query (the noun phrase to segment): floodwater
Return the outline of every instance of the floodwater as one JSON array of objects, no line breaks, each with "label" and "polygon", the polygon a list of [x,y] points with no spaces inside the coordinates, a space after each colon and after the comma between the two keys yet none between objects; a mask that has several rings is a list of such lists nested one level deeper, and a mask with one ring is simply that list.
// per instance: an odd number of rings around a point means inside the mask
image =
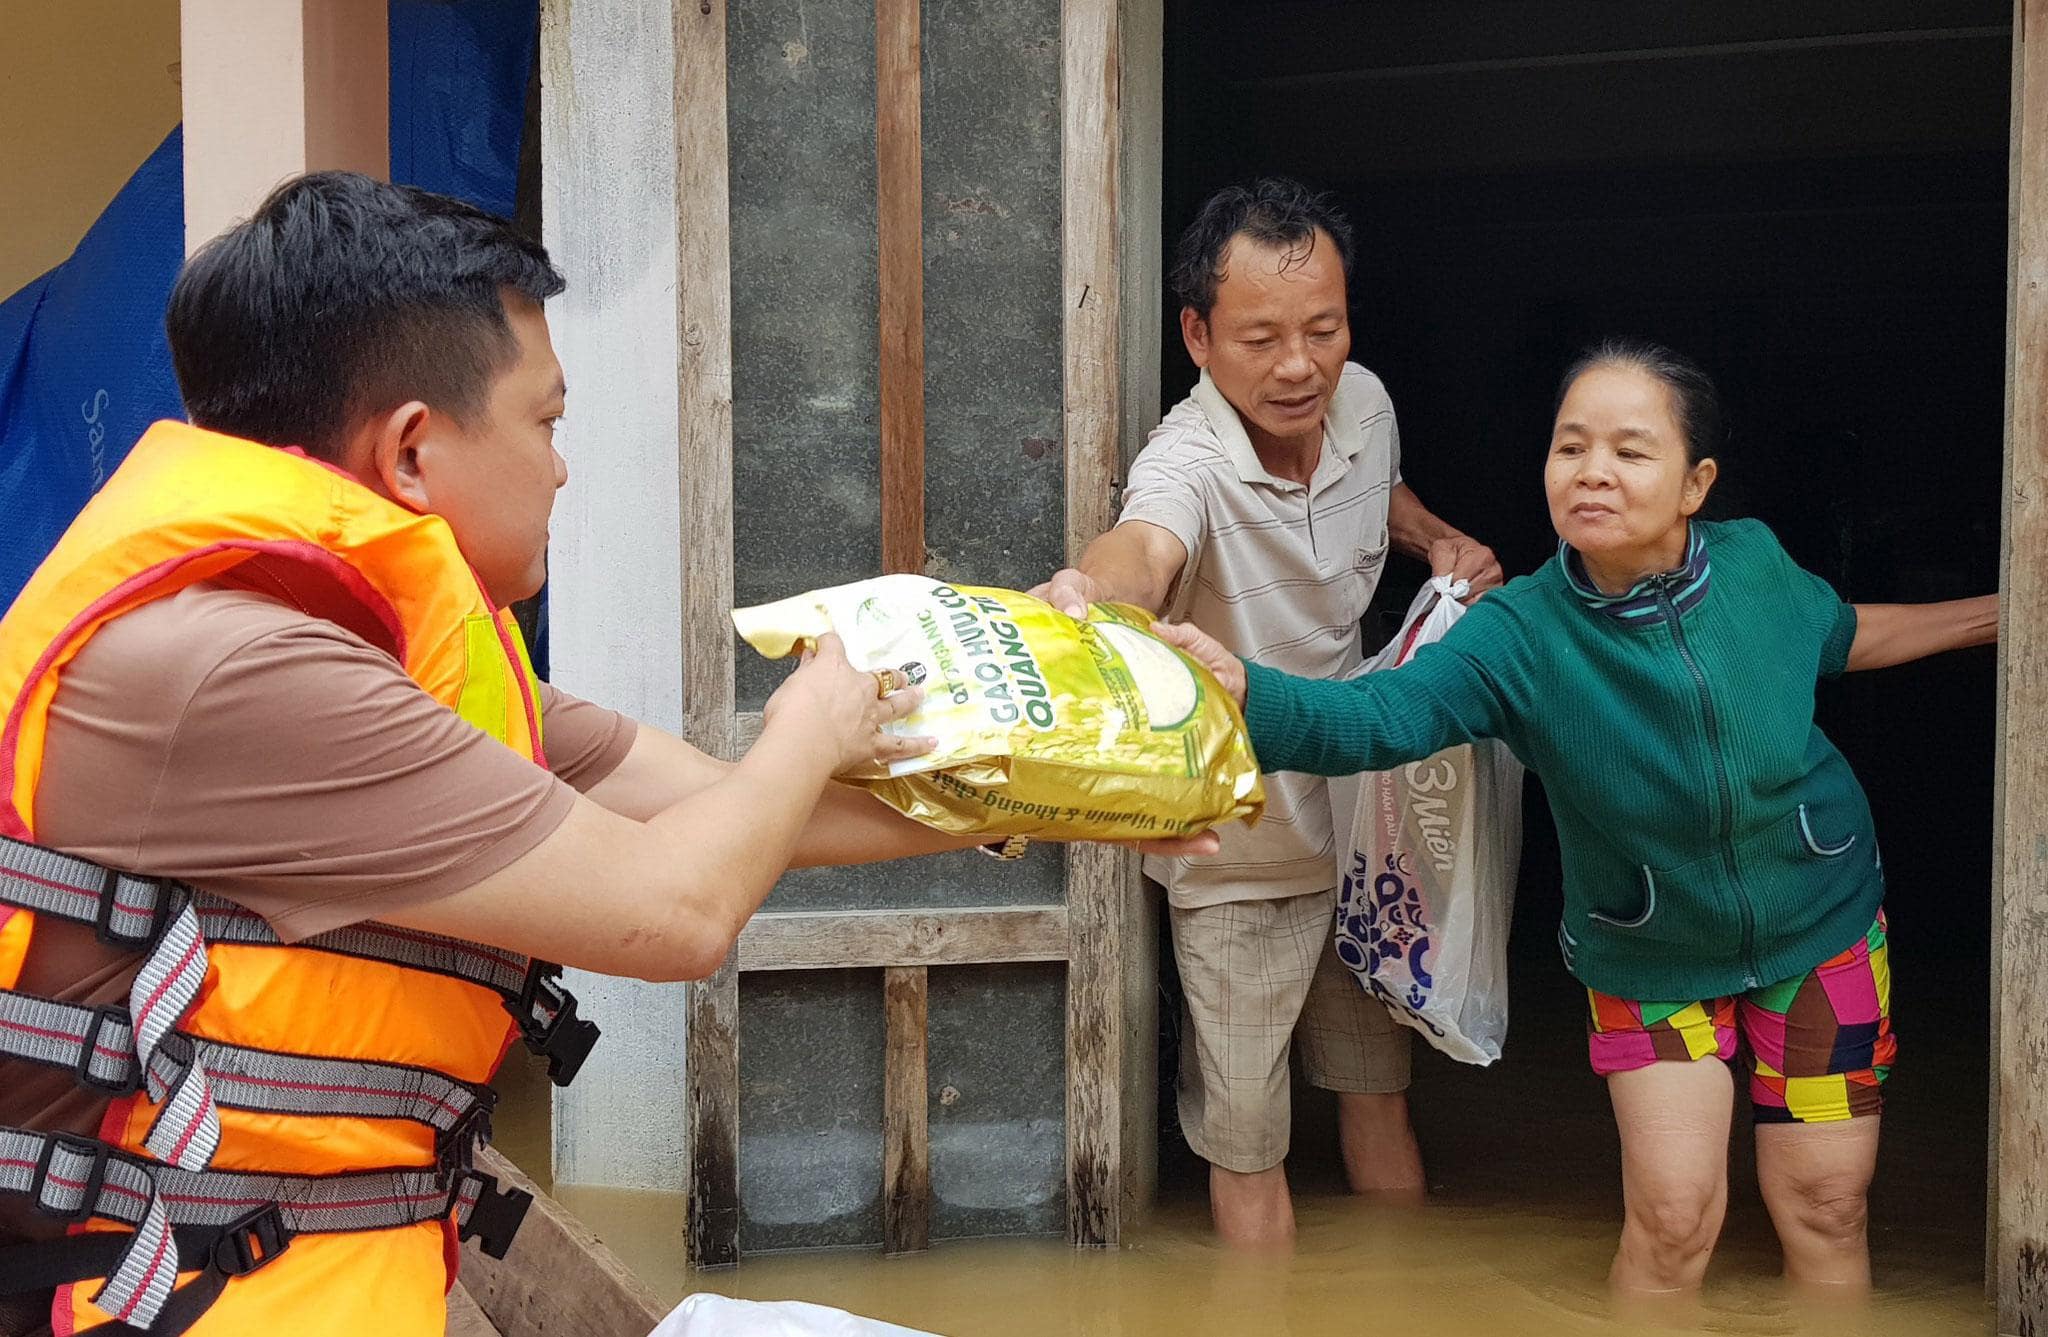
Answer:
[{"label": "floodwater", "polygon": [[[1891,1091],[1871,1229],[1878,1291],[1866,1307],[1818,1312],[1798,1307],[1778,1280],[1776,1243],[1755,1191],[1746,1127],[1733,1138],[1730,1219],[1702,1298],[1686,1312],[1613,1313],[1603,1285],[1620,1214],[1618,1152],[1602,1085],[1584,1069],[1583,1038],[1566,989],[1526,1010],[1505,1060],[1489,1070],[1463,1068],[1418,1050],[1414,1114],[1431,1170],[1432,1202],[1421,1208],[1391,1208],[1344,1195],[1336,1179],[1327,1101],[1301,1096],[1293,1162],[1300,1239],[1288,1259],[1237,1259],[1209,1239],[1199,1165],[1167,1138],[1161,1206],[1115,1251],[1075,1251],[1052,1239],[939,1242],[927,1255],[887,1260],[870,1251],[750,1256],[734,1271],[695,1275],[683,1268],[681,1196],[563,1186],[557,1194],[664,1297],[673,1301],[699,1288],[747,1299],[807,1299],[952,1337],[1011,1337],[1055,1333],[1142,1337],[1237,1331],[1282,1337],[1379,1332],[1540,1337],[1685,1331],[1717,1334],[1938,1337],[1993,1331],[1983,1289],[1984,1077],[1979,1046],[1938,1042],[1982,1027],[1972,1016],[1915,1018]],[[516,1159],[539,1138],[516,1119],[507,1140]]]},{"label": "floodwater", "polygon": [[1326,1194],[1301,1201],[1297,1251],[1284,1260],[1238,1259],[1216,1248],[1207,1237],[1205,1215],[1192,1204],[1174,1204],[1116,1252],[1073,1251],[1057,1240],[956,1242],[938,1245],[926,1255],[893,1259],[853,1252],[755,1257],[726,1273],[689,1275],[677,1262],[681,1202],[675,1195],[569,1188],[562,1198],[669,1301],[699,1289],[750,1299],[804,1299],[955,1337],[1021,1337],[1058,1332],[1103,1337],[1178,1337],[1193,1332],[1273,1334],[1281,1337],[1392,1332],[1540,1337],[1680,1331],[1731,1334],[1866,1334],[1870,1337],[1938,1337],[1991,1331],[1975,1260],[1919,1255],[1869,1305],[1850,1312],[1802,1312],[1769,1276],[1776,1259],[1767,1237],[1726,1239],[1703,1300],[1687,1314],[1614,1314],[1601,1283],[1611,1251],[1611,1221],[1596,1215],[1439,1202],[1423,1209],[1389,1210]]}]

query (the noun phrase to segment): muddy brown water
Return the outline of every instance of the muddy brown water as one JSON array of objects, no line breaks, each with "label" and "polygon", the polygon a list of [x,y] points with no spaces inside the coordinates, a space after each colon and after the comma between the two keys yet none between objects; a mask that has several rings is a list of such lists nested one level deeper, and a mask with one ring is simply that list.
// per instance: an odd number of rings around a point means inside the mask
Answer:
[{"label": "muddy brown water", "polygon": [[677,1257],[682,1204],[676,1195],[570,1188],[560,1195],[667,1300],[701,1289],[749,1299],[804,1299],[955,1337],[1015,1337],[1056,1332],[1108,1337],[1177,1337],[1186,1333],[1351,1334],[1376,1333],[1511,1334],[1522,1337],[1688,1331],[1734,1334],[1867,1334],[1871,1337],[1935,1337],[1991,1331],[1976,1263],[1953,1250],[1897,1267],[1871,1303],[1848,1313],[1802,1310],[1769,1275],[1776,1257],[1767,1237],[1727,1239],[1700,1305],[1685,1314],[1615,1314],[1601,1282],[1612,1249],[1611,1220],[1591,1212],[1568,1214],[1444,1201],[1416,1211],[1381,1210],[1337,1196],[1304,1196],[1296,1254],[1285,1260],[1237,1260],[1213,1246],[1197,1204],[1174,1203],[1115,1252],[1073,1251],[1056,1239],[942,1243],[924,1256],[890,1259],[852,1252],[754,1257],[725,1274],[688,1274]]},{"label": "muddy brown water", "polygon": [[[1730,1218],[1701,1300],[1688,1311],[1613,1312],[1603,1287],[1620,1213],[1618,1151],[1603,1088],[1584,1068],[1583,1037],[1563,991],[1520,1022],[1506,1058],[1490,1070],[1463,1068],[1419,1051],[1413,1109],[1431,1171],[1432,1199],[1425,1208],[1391,1208],[1344,1195],[1336,1175],[1327,1104],[1308,1092],[1298,1102],[1294,1178],[1300,1238],[1291,1258],[1246,1261],[1224,1253],[1209,1239],[1199,1166],[1166,1140],[1160,1204],[1117,1251],[1073,1251],[1054,1238],[941,1242],[925,1255],[885,1260],[870,1250],[748,1257],[736,1270],[700,1275],[683,1267],[681,1195],[559,1186],[556,1193],[667,1300],[704,1289],[747,1299],[804,1299],[955,1337],[1009,1337],[1053,1333],[1140,1337],[1235,1331],[1292,1336],[1386,1332],[1544,1336],[1674,1332],[1924,1337],[1992,1332],[1983,1286],[1985,1080],[1980,1042],[1942,1042],[1982,1031],[1970,1008],[1913,1018],[1893,1081],[1871,1218],[1876,1294],[1854,1311],[1814,1311],[1794,1302],[1778,1280],[1775,1241],[1755,1191],[1747,1130],[1740,1118],[1731,1150]],[[545,1099],[510,1093],[500,1141],[518,1161],[536,1164],[545,1145]]]}]

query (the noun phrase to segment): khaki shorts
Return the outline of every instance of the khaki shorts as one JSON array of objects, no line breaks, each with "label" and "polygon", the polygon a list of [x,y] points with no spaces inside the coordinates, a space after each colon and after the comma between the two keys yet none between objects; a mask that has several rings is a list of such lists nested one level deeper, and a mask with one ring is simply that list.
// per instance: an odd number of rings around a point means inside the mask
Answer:
[{"label": "khaki shorts", "polygon": [[1245,1174],[1280,1165],[1290,1146],[1289,1054],[1291,1042],[1299,1041],[1305,1077],[1315,1087],[1345,1093],[1403,1092],[1409,1084],[1411,1032],[1397,1024],[1334,954],[1335,889],[1304,896],[1170,909],[1173,945],[1186,1000],[1179,1078],[1179,1117],[1192,1150],[1214,1165]]}]

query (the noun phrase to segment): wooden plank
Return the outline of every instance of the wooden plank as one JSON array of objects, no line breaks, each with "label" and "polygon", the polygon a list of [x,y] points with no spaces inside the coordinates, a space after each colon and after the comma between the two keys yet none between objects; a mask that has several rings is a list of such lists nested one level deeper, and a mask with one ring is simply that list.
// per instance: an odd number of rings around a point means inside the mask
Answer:
[{"label": "wooden plank", "polygon": [[477,1167],[507,1188],[517,1188],[535,1197],[504,1260],[494,1260],[473,1247],[463,1249],[461,1282],[492,1326],[506,1337],[553,1337],[570,1332],[582,1337],[643,1337],[669,1309],[583,1224],[497,1152],[486,1148],[477,1153]]},{"label": "wooden plank", "polygon": [[[1130,458],[1159,420],[1163,269],[1162,249],[1164,0],[1123,0],[1120,30],[1118,180],[1121,405],[1117,464],[1118,485],[1127,477]],[[1158,1130],[1158,960],[1161,896],[1145,889],[1134,856],[1125,855],[1123,862],[1122,1140],[1121,1157],[1123,1227],[1135,1227],[1157,1196]]]},{"label": "wooden plank", "polygon": [[[1067,550],[1070,562],[1110,521],[1118,454],[1117,425],[1121,414],[1119,344],[1120,309],[1118,204],[1120,27],[1119,0],[1062,0],[1062,167],[1063,379]],[[1124,863],[1118,850],[1070,845],[1066,855],[1070,939],[1066,1025],[1068,1236],[1075,1246],[1114,1246],[1120,1241],[1122,1121],[1121,1117]]]},{"label": "wooden plank", "polygon": [[888,572],[922,572],[925,564],[925,434],[921,148],[921,56],[919,0],[876,0],[877,46],[877,196],[878,200],[882,562]]},{"label": "wooden plank", "polygon": [[928,970],[921,966],[890,967],[884,971],[885,1042],[884,1081],[884,1248],[887,1255],[920,1252],[928,1248],[930,1208],[927,1036]]},{"label": "wooden plank", "polygon": [[686,1259],[693,1268],[714,1269],[736,1265],[739,1260],[739,1059],[738,970],[735,958],[729,958],[710,979],[690,984],[686,1014],[686,1076],[690,1166],[686,1231]]},{"label": "wooden plank", "polygon": [[1164,0],[1123,0],[1118,97],[1119,122],[1117,215],[1119,244],[1121,407],[1118,480],[1125,478],[1128,464],[1159,420],[1164,263],[1162,230],[1164,78]]},{"label": "wooden plank", "polygon": [[980,964],[1065,959],[1069,945],[1068,912],[1062,905],[931,910],[776,912],[757,914],[741,934],[737,957],[740,971]]},{"label": "wooden plank", "polygon": [[684,608],[682,656],[685,687],[685,735],[717,755],[729,755],[735,700],[732,629],[729,618],[733,599],[733,496],[729,177],[726,123],[725,0],[702,5],[676,4],[676,109],[680,462],[682,567]]},{"label": "wooden plank", "polygon": [[[729,617],[733,596],[733,502],[729,175],[727,133],[725,0],[675,4],[678,382],[683,602],[684,735],[714,756],[732,756],[735,700],[733,637]],[[738,1262],[739,1043],[737,966],[730,958],[711,978],[688,986],[685,1041],[689,1166],[686,1259],[700,1269],[729,1266]]]},{"label": "wooden plank", "polygon": [[2048,1158],[2048,1021],[2048,752],[2037,744],[2048,724],[2048,197],[2048,0],[2019,0],[2015,7],[2011,267],[1999,743],[1999,878],[1994,955],[1995,1240],[1999,1332],[2015,1334],[2048,1331]]},{"label": "wooden plank", "polygon": [[1993,993],[1990,1007],[1984,1277],[1987,1296],[1995,1306],[1999,1301],[2002,1244],[2000,1228],[2001,1049],[2002,905],[2007,812],[2006,795],[2007,654],[2012,633],[2009,572],[2012,540],[2011,501],[2013,478],[2018,298],[2024,92],[2024,0],[2014,0],[2009,100],[2008,166],[2008,290],[2003,479],[2001,567],[2001,641],[1997,673],[1994,784],[1995,884],[1989,967]]},{"label": "wooden plank", "polygon": [[1118,274],[1118,115],[1119,23],[1118,0],[1062,0],[1062,265],[1064,302],[1063,367],[1067,552],[1070,562],[1110,524],[1118,456],[1117,425],[1121,408],[1118,344],[1121,297]]},{"label": "wooden plank", "polygon": [[1122,1201],[1122,1116],[1123,1040],[1121,1010],[1123,987],[1123,863],[1114,849],[1076,845],[1067,854],[1070,942],[1067,982],[1066,1059],[1066,1109],[1069,1242],[1078,1247],[1115,1247],[1120,1241]]},{"label": "wooden plank", "polygon": [[2048,676],[2042,654],[2048,646],[2048,582],[2042,569],[2048,546],[2048,294],[2048,218],[2041,195],[2048,185],[2048,10],[2042,0],[2019,0],[2015,7],[2011,166],[2008,409],[1999,739],[1999,895],[1993,947],[1992,1193],[1993,1245],[2000,1332],[2017,1333],[2048,1330],[2048,1168],[2038,1152],[2048,1134],[2048,1021],[2038,1014],[2048,999],[2043,930],[2048,928],[2048,760],[2034,744],[2048,711]]},{"label": "wooden plank", "polygon": [[458,1282],[447,1294],[447,1318],[444,1337],[501,1337],[499,1331],[489,1320],[462,1284]]}]

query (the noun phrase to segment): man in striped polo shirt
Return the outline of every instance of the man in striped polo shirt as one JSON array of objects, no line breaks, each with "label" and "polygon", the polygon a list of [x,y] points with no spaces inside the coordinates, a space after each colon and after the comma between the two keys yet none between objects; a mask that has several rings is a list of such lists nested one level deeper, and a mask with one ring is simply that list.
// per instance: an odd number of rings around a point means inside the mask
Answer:
[{"label": "man in striped polo shirt", "polygon": [[[1374,373],[1347,361],[1351,228],[1331,202],[1292,181],[1269,179],[1212,196],[1180,239],[1173,272],[1185,344],[1202,374],[1192,394],[1165,416],[1132,467],[1119,523],[1039,592],[1076,616],[1092,601],[1124,601],[1198,623],[1240,656],[1297,674],[1331,678],[1355,676],[1364,662],[1360,626],[1391,546],[1486,590],[1502,581],[1494,553],[1433,515],[1401,480],[1398,429],[1387,391]],[[1187,999],[1179,1093],[1180,1123],[1193,1149],[1211,1163],[1211,1213],[1225,1242],[1252,1247],[1290,1242],[1295,1225],[1284,1169],[1290,1126],[1288,1051],[1298,1037],[1308,1080],[1339,1093],[1340,1141],[1352,1190],[1414,1199],[1424,1193],[1423,1169],[1408,1115],[1409,1037],[1347,972],[1332,947],[1339,846],[1348,839],[1355,787],[1291,772],[1267,776],[1267,813],[1257,828],[1229,827],[1214,857],[1147,861],[1147,872],[1167,886],[1174,951]]]}]

